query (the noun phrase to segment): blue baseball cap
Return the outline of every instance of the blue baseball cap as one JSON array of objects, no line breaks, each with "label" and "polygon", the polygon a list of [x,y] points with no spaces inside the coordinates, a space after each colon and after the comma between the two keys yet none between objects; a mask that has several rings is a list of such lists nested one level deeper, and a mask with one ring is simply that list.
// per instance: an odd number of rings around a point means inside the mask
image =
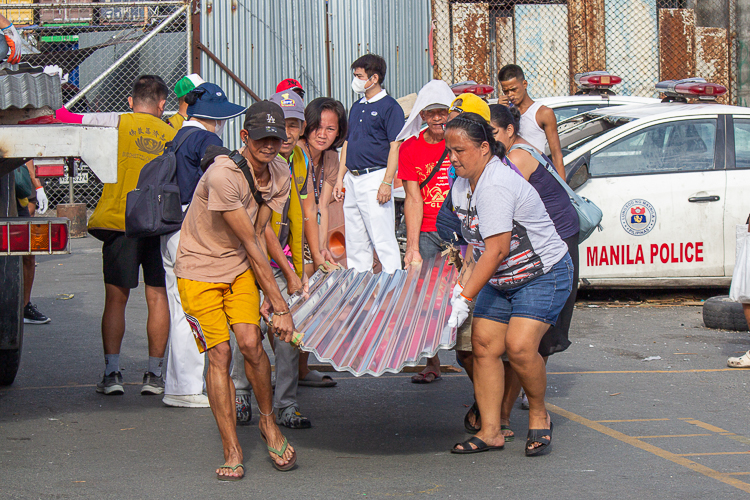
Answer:
[{"label": "blue baseball cap", "polygon": [[196,102],[188,106],[187,115],[193,117],[220,120],[226,120],[241,115],[247,108],[236,104],[230,103],[223,90],[217,85],[207,82],[199,85],[189,93],[197,96]]},{"label": "blue baseball cap", "polygon": [[301,97],[291,89],[273,94],[269,99],[269,101],[276,103],[282,108],[285,118],[295,118],[305,122],[304,109],[305,111],[304,103]]}]

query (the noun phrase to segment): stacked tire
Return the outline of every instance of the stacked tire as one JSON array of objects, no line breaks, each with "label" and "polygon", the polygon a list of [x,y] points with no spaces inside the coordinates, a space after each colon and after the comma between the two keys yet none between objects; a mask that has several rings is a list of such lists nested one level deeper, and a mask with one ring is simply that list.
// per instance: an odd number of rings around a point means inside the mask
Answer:
[{"label": "stacked tire", "polygon": [[748,331],[748,324],[745,317],[742,304],[730,300],[729,296],[724,295],[709,298],[704,302],[703,309],[703,320],[706,328],[735,331]]}]

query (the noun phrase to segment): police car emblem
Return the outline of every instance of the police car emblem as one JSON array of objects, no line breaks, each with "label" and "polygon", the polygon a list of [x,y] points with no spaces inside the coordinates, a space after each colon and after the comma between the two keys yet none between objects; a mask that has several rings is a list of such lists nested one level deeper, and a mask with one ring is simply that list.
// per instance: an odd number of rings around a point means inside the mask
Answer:
[{"label": "police car emblem", "polygon": [[623,229],[628,233],[634,236],[642,236],[648,233],[654,228],[656,221],[656,212],[653,206],[647,201],[643,199],[634,199],[627,202],[623,207],[621,211],[620,218]]}]

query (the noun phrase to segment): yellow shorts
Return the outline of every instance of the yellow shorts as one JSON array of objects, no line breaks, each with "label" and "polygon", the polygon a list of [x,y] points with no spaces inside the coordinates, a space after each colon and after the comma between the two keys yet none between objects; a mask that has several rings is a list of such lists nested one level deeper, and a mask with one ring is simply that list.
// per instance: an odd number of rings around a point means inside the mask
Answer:
[{"label": "yellow shorts", "polygon": [[250,324],[259,325],[260,315],[259,311],[260,303],[259,293],[252,270],[249,269],[236,278],[232,284],[220,283],[210,283],[177,278],[178,288],[186,318],[192,330],[198,348],[201,353],[225,341],[229,341],[230,336],[227,324],[231,325],[240,324]]}]

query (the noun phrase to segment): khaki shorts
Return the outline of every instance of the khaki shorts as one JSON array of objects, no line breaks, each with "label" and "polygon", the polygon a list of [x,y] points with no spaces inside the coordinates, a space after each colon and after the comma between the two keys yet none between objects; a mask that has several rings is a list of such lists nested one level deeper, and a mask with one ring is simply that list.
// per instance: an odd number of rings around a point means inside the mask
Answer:
[{"label": "khaki shorts", "polygon": [[249,269],[236,278],[233,283],[209,283],[178,278],[178,288],[186,318],[191,328],[198,348],[201,353],[217,345],[230,339],[229,329],[227,325],[244,324],[260,325],[260,298],[253,271]]}]

